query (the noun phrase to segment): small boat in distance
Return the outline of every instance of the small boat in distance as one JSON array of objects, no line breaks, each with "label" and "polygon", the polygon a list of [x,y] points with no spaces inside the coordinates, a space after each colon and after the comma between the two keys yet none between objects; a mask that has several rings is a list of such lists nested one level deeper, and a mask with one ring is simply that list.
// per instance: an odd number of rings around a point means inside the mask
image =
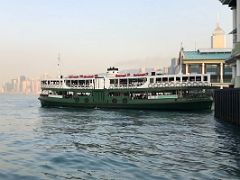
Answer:
[{"label": "small boat in distance", "polygon": [[42,107],[66,107],[89,108],[107,108],[130,109],[141,109],[164,110],[211,110],[213,100],[210,92],[211,86],[209,74],[195,74],[185,75],[181,74],[177,75],[163,75],[156,72],[146,73],[138,73],[134,74],[126,73],[119,73],[118,68],[112,67],[107,69],[107,72],[103,75],[71,75],[67,77],[62,77],[58,79],[45,79],[41,81],[41,87],[42,91],[39,98]]}]

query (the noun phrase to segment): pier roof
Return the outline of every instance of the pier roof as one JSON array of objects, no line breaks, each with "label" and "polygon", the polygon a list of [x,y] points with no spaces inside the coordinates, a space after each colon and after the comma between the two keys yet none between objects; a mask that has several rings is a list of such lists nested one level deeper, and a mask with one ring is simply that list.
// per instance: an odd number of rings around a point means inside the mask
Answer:
[{"label": "pier roof", "polygon": [[225,50],[217,50],[219,51],[212,49],[208,49],[210,50],[205,50],[189,51],[183,51],[184,56],[184,60],[225,60],[229,58],[230,58],[231,54],[231,51],[228,49],[224,51]]},{"label": "pier roof", "polygon": [[236,0],[220,0],[221,3],[225,5],[228,5],[230,7],[236,7]]}]

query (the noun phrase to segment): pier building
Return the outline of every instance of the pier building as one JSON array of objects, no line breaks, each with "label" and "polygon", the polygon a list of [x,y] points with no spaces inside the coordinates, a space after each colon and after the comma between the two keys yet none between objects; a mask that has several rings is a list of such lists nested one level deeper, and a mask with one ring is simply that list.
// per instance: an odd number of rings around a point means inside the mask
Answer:
[{"label": "pier building", "polygon": [[226,42],[225,33],[222,29],[218,23],[211,37],[211,48],[201,49],[196,50],[192,51],[186,51],[182,48],[180,52],[180,55],[181,61],[178,62],[181,63],[182,71],[183,74],[211,74],[211,82],[214,86],[221,87],[219,88],[227,87],[231,84],[232,74],[232,70],[230,65],[226,64],[226,59],[229,59],[231,56],[232,49],[226,48]]},{"label": "pier building", "polygon": [[182,60],[182,70],[183,74],[211,74],[211,82],[214,86],[223,87],[227,87],[230,85],[232,73],[231,68],[230,66],[225,64],[225,59],[229,58],[231,55],[231,49],[199,49],[196,51],[184,51],[183,49],[182,55],[183,59]]}]

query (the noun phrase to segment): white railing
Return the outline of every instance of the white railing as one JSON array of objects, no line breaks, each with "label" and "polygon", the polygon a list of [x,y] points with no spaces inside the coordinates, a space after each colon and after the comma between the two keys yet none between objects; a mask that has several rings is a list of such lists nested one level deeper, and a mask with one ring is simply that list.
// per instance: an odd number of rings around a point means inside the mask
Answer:
[{"label": "white railing", "polygon": [[147,88],[147,84],[145,83],[135,83],[133,84],[127,84],[129,85],[125,84],[120,84],[119,86],[117,85],[111,84],[109,87],[109,89],[122,89],[129,88],[127,89],[140,88],[144,88],[145,85]]},{"label": "white railing", "polygon": [[[210,87],[211,85],[212,84],[208,82],[196,81],[190,81],[188,82],[168,82],[154,83],[150,83],[148,86],[148,88],[161,88],[178,87]],[[115,85],[111,85],[110,84],[109,89],[124,89],[129,88],[127,89],[136,88],[143,88],[140,86],[133,86],[121,85],[119,86]]]},{"label": "white railing", "polygon": [[[161,88],[180,87],[210,87],[212,83],[200,81],[190,81],[188,82],[168,82],[152,83],[148,84],[148,86],[145,84],[126,85],[111,85],[110,84],[109,89],[123,89],[142,88]],[[83,85],[73,85],[69,86],[65,85],[55,85],[57,84],[43,85],[42,83],[41,88],[58,89],[94,89],[94,86],[92,85],[85,86]]]},{"label": "white railing", "polygon": [[88,86],[74,85],[69,86],[65,85],[58,85],[54,84],[46,85],[47,84],[43,85],[42,83],[41,88],[59,89],[62,89],[60,88],[65,89],[67,88],[68,90],[69,88],[74,89],[93,89],[93,86],[92,85]]},{"label": "white railing", "polygon": [[43,85],[42,83],[41,88],[64,88],[64,86],[63,85],[49,84],[45,84]]},{"label": "white railing", "polygon": [[169,82],[153,83],[149,84],[149,88],[161,88],[176,87],[210,87],[211,85],[212,84],[208,82],[196,81],[191,81],[187,82]]}]

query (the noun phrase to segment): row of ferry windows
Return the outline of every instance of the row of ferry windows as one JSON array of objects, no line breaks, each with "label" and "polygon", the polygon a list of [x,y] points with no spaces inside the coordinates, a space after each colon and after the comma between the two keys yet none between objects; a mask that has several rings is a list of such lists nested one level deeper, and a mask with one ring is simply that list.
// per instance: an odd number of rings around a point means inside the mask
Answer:
[{"label": "row of ferry windows", "polygon": [[66,85],[78,85],[87,84],[91,84],[95,81],[93,80],[67,80],[66,83]]},{"label": "row of ferry windows", "polygon": [[121,84],[125,84],[130,83],[128,84],[141,83],[145,83],[147,80],[147,78],[138,78],[134,79],[118,79],[120,80],[116,79],[110,79],[110,84],[118,84],[118,82]]},{"label": "row of ferry windows", "polygon": [[[90,84],[94,82],[94,80],[65,80],[67,81],[63,81],[68,85],[73,84],[71,85],[86,84]],[[45,85],[48,85],[46,84],[51,85],[57,85],[62,84],[62,81],[42,81],[41,83]]]},{"label": "row of ferry windows", "polygon": [[[181,82],[194,81],[206,81],[204,82],[208,81],[208,76],[184,76],[182,77],[164,77],[154,78],[150,78],[150,83],[166,82],[179,81],[177,82],[183,81]],[[118,84],[118,82],[121,84],[127,84],[127,81],[129,84],[136,83],[143,83],[147,81],[147,78],[140,78],[138,79],[110,79],[110,84]]]},{"label": "row of ferry windows", "polygon": [[[150,78],[150,83],[169,82],[176,81],[180,82],[180,81],[184,82],[189,81],[208,81],[208,76],[184,76],[182,77],[164,77],[154,78]],[[110,84],[118,84],[118,82],[121,84],[125,84],[130,83],[128,84],[141,83],[145,83],[147,80],[147,78],[137,78],[135,79],[110,79]],[[69,85],[90,84],[94,83],[94,80],[66,80],[66,84]],[[42,81],[42,84],[51,84],[55,85],[62,84],[62,81]]]},{"label": "row of ferry windows", "polygon": [[154,83],[154,80],[156,80],[156,83],[161,82],[171,82],[176,81],[180,82],[180,81],[184,82],[191,81],[208,81],[208,76],[185,76],[181,77],[167,77],[155,78],[157,79],[153,78],[150,78],[150,83]]}]

